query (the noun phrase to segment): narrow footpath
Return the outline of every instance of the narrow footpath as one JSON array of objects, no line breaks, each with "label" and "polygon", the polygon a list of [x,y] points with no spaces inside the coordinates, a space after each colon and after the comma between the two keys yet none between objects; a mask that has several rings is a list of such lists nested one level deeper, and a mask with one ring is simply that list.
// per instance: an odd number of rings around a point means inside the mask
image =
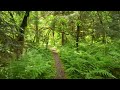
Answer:
[{"label": "narrow footpath", "polygon": [[55,62],[56,71],[56,75],[55,79],[66,79],[66,78],[63,66],[58,54],[56,50],[55,49],[51,49],[51,51],[52,51]]}]

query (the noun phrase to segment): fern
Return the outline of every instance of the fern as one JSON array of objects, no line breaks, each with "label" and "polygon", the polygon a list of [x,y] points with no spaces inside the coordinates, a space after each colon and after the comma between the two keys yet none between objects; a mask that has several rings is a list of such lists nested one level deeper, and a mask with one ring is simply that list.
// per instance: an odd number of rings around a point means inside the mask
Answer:
[{"label": "fern", "polygon": [[73,67],[71,67],[66,70],[67,76],[71,79],[77,79],[85,77],[84,76],[84,74],[79,70]]},{"label": "fern", "polygon": [[[0,69],[1,70],[0,73],[1,78],[14,79],[37,79],[52,78],[55,76],[55,68],[53,67],[54,63],[54,60],[53,62],[52,56],[50,52],[44,49],[43,50],[42,48],[40,53],[38,50],[33,49],[33,50],[28,51],[25,56],[21,57],[19,61],[11,61],[11,62],[8,66],[3,69]],[[46,56],[46,52],[48,56],[49,57],[44,57],[42,56]]]},{"label": "fern", "polygon": [[101,70],[98,69],[91,71],[86,74],[85,78],[88,79],[116,79],[116,77],[107,71],[105,70]]},{"label": "fern", "polygon": [[[69,45],[67,48],[66,46],[61,48],[60,51],[60,56],[62,57],[60,57],[62,61],[65,65],[66,72],[70,78],[80,78],[97,79],[103,79],[107,78],[105,79],[111,78],[113,79],[118,78],[120,77],[120,73],[117,73],[120,71],[115,71],[116,67],[118,69],[120,69],[120,56],[119,54],[120,50],[118,46],[114,46],[113,44],[109,44],[103,45],[99,43],[96,43],[92,45],[90,45],[83,43],[85,44],[80,44],[81,46],[79,47],[82,47],[80,51],[78,52],[75,51],[74,48],[69,48]],[[111,48],[112,47],[114,48]]]}]

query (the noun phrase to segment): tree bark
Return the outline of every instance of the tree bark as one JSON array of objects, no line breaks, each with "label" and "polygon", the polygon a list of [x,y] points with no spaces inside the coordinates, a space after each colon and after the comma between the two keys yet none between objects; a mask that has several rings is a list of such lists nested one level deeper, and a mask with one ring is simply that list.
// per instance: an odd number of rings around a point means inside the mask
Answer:
[{"label": "tree bark", "polygon": [[102,35],[102,43],[106,43],[106,31],[105,31],[102,19],[98,11],[97,10],[97,14],[99,18],[99,20],[103,28]]},{"label": "tree bark", "polygon": [[16,52],[17,60],[23,52],[24,42],[24,37],[25,29],[27,26],[27,20],[29,16],[29,12],[31,11],[26,11],[22,22],[20,26],[19,33],[17,38],[18,44]]},{"label": "tree bark", "polygon": [[77,25],[77,29],[76,36],[76,48],[78,49],[76,49],[78,52],[79,42],[79,37],[80,27],[81,26]]},{"label": "tree bark", "polygon": [[92,38],[92,45],[94,43],[95,37],[94,33],[95,33],[93,29],[91,34]]},{"label": "tree bark", "polygon": [[39,41],[39,37],[38,24],[38,18],[39,20],[38,15],[38,11],[35,11],[36,17],[35,18],[35,22],[36,32],[35,36],[36,38],[36,42],[38,45]]}]

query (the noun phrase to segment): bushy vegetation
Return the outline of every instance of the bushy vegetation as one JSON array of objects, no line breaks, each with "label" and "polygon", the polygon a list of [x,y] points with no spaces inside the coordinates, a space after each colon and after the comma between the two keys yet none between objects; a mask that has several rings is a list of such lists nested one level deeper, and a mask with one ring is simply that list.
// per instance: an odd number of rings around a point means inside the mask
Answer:
[{"label": "bushy vegetation", "polygon": [[45,49],[41,49],[43,48],[36,50],[37,49],[32,49],[28,50],[28,52],[18,60],[17,61],[13,60],[15,61],[11,61],[11,63],[7,66],[2,68],[1,66],[0,71],[0,78],[7,79],[45,79],[54,78],[55,74],[54,62],[50,51]]},{"label": "bushy vegetation", "polygon": [[113,79],[120,78],[120,50],[119,43],[120,43],[118,40],[118,42],[110,44],[111,43],[106,44],[94,43],[96,44],[80,43],[79,52],[75,51],[75,48],[69,48],[71,47],[67,45],[61,48],[59,52],[60,52],[61,59],[64,64],[67,76],[71,79]]},{"label": "bushy vegetation", "polygon": [[[58,70],[62,64],[59,59],[59,55],[65,67],[65,71],[69,79],[120,79],[120,11],[1,11],[0,14],[0,78],[9,79],[49,79],[58,78],[56,74],[61,74],[63,70]],[[53,52],[51,56],[49,49]],[[62,77],[63,79],[63,75],[57,75]]]}]

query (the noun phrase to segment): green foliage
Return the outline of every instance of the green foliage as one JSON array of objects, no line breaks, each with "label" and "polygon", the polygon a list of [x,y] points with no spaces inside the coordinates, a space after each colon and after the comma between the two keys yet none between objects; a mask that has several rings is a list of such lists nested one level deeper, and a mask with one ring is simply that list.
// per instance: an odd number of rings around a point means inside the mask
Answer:
[{"label": "green foliage", "polygon": [[[104,45],[104,44],[97,43],[93,45],[90,45],[86,43],[80,43],[80,51],[78,52],[76,52],[74,48],[70,48],[70,46],[61,47],[60,52],[61,59],[64,64],[66,69],[65,69],[67,74],[69,78],[74,79],[74,78],[78,79],[82,78],[80,79],[113,79],[118,78],[120,77],[120,73],[117,72],[116,70],[117,74],[113,70],[117,68],[117,70],[120,69],[120,54],[118,53],[120,50],[116,51],[114,50],[120,48],[114,45],[108,44]],[[111,49],[112,46],[114,46],[115,47]]]},{"label": "green foliage", "polygon": [[[1,11],[0,14],[0,78],[11,79],[35,79],[50,78],[54,78],[55,74],[54,62],[52,61],[52,57],[49,50],[43,49],[43,46],[47,48],[51,47],[60,48],[56,51],[58,51],[65,66],[68,78],[97,79],[111,79],[120,78],[120,39],[119,41],[120,35],[120,11],[37,11],[39,12],[34,11],[30,11],[30,15],[27,21],[28,23],[27,28],[24,30],[26,32],[21,34],[22,31],[18,31],[20,30],[22,21],[24,17],[26,11]],[[21,50],[24,49],[24,53],[26,51],[18,60],[14,61],[20,50],[17,49],[21,46],[19,41],[18,36],[22,36],[23,42],[24,44]],[[76,34],[78,25],[80,26],[78,51],[76,53],[76,37],[78,33]],[[64,38],[65,45],[61,47],[61,42],[63,38]],[[63,32],[64,33],[64,37],[62,37]]]},{"label": "green foliage", "polygon": [[105,70],[96,69],[96,70],[91,71],[86,74],[85,79],[116,79],[116,77],[112,75],[112,74]]},{"label": "green foliage", "polygon": [[0,74],[0,78],[13,79],[45,79],[54,78],[55,72],[53,65],[54,65],[54,64],[50,51],[45,49],[41,49],[37,50],[33,49],[31,50],[30,50],[25,54],[27,55],[25,55],[18,60],[20,61],[11,61],[11,62],[7,67],[3,68],[1,68]]}]

